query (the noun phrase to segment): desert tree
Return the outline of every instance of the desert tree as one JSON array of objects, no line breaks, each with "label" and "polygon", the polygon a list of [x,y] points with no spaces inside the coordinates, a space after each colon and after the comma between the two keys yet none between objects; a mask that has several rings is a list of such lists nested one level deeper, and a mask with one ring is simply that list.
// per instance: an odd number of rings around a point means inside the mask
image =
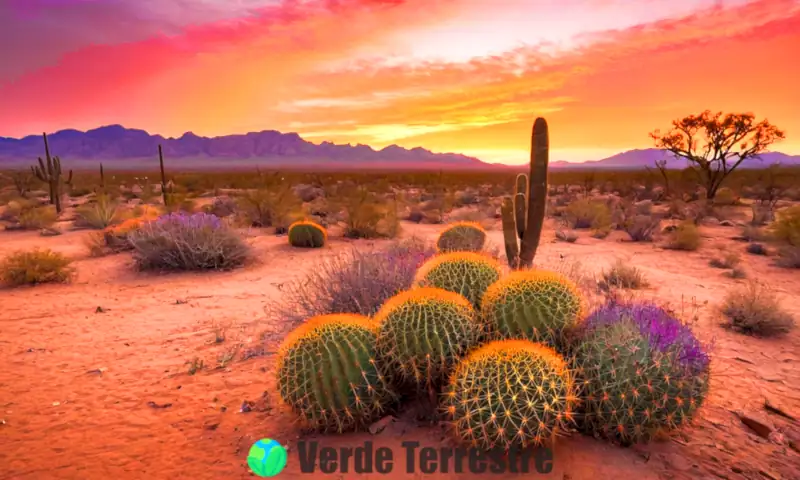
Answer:
[{"label": "desert tree", "polygon": [[756,121],[755,115],[748,113],[737,113],[725,114],[721,112],[715,113],[707,110],[697,115],[692,115],[673,121],[671,129],[664,134],[657,130],[650,134],[656,146],[669,152],[675,157],[686,159],[698,176],[699,180],[706,190],[706,199],[713,199],[725,179],[746,160],[758,158],[760,154],[766,152],[771,144],[785,137],[784,132],[766,120]]}]

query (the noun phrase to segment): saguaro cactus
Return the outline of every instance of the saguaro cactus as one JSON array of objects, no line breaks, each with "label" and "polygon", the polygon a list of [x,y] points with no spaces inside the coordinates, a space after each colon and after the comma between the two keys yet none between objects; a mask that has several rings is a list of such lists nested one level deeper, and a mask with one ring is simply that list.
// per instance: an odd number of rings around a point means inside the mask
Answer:
[{"label": "saguaro cactus", "polygon": [[168,190],[166,177],[165,173],[162,147],[159,143],[158,150],[160,166],[161,186],[161,190],[163,202],[165,207],[168,207]]},{"label": "saguaro cactus", "polygon": [[531,138],[530,175],[521,174],[517,176],[515,195],[504,199],[501,209],[505,248],[509,266],[514,269],[531,268],[538,247],[544,220],[547,191],[547,180],[549,156],[549,139],[547,121],[539,116],[534,122]]},{"label": "saguaro cactus", "polygon": [[[57,213],[62,213],[61,196],[61,180],[62,170],[60,160],[58,156],[51,157],[48,143],[46,133],[43,133],[44,142],[46,154],[46,161],[39,157],[38,160],[39,166],[31,166],[31,170],[38,179],[48,184],[50,204],[55,206]],[[67,179],[63,183],[71,184],[73,172],[69,170]]]}]

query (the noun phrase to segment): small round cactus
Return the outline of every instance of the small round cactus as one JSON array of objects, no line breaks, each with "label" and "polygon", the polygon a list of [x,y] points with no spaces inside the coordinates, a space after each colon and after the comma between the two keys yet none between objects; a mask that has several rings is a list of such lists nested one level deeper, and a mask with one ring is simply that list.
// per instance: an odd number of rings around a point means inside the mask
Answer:
[{"label": "small round cactus", "polygon": [[324,227],[314,222],[308,221],[299,221],[290,225],[288,229],[288,238],[289,244],[295,247],[310,248],[319,248],[325,245],[327,238],[327,233]]},{"label": "small round cactus", "polygon": [[516,338],[545,343],[558,349],[565,346],[567,333],[579,324],[582,318],[583,306],[582,298],[576,285],[565,277],[554,272],[533,270],[513,272],[489,287],[482,300],[482,318],[490,331],[490,335],[496,339],[511,339]]},{"label": "small round cactus", "polygon": [[480,308],[482,298],[487,288],[499,279],[502,273],[502,269],[496,260],[488,256],[472,252],[453,252],[435,256],[422,265],[418,271],[415,280],[417,285],[435,287],[460,294],[469,300],[476,309]]},{"label": "small round cactus", "polygon": [[486,241],[486,232],[478,223],[470,222],[458,222],[448,226],[448,227],[442,231],[437,241],[437,248],[439,252],[444,253],[458,251],[471,251],[476,252],[483,249]]},{"label": "small round cactus", "polygon": [[456,368],[443,397],[442,406],[455,436],[463,443],[487,450],[498,448],[505,449],[547,444],[572,420],[574,406],[577,400],[573,378],[566,362],[553,350],[548,347],[525,340],[502,340],[489,343],[469,354]]},{"label": "small round cactus", "polygon": [[377,366],[375,360],[377,333],[376,325],[368,317],[352,314],[330,314],[311,318],[290,333],[279,350],[276,375],[281,398],[304,422],[309,428],[325,432],[330,431],[342,432],[362,427],[377,419],[395,399],[395,394]]},{"label": "small round cactus", "polygon": [[399,385],[433,386],[445,379],[459,359],[478,343],[482,333],[480,324],[469,301],[461,295],[433,287],[420,287],[403,292],[389,299],[376,314],[375,319],[379,326],[377,346],[381,366],[387,376],[391,375]]},{"label": "small round cactus", "polygon": [[649,304],[627,304],[609,303],[598,309],[587,318],[585,335],[575,352],[576,372],[579,379],[580,393],[585,400],[581,423],[587,431],[628,444],[646,442],[658,432],[672,430],[690,422],[706,397],[709,378],[709,359],[705,346],[699,342],[688,327],[660,307]]}]

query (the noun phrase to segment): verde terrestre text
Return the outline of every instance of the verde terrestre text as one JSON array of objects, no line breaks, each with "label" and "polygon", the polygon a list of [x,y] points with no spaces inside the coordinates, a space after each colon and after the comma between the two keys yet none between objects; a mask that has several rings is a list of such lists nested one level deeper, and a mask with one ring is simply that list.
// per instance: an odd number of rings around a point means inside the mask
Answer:
[{"label": "verde terrestre text", "polygon": [[416,441],[404,441],[401,445],[403,453],[396,458],[394,451],[388,447],[375,447],[370,440],[360,446],[335,448],[322,446],[316,441],[300,441],[297,450],[301,473],[352,473],[387,474],[392,472],[397,464],[408,473],[420,473],[424,474],[445,473],[501,474],[506,473],[550,473],[553,468],[553,454],[550,448],[534,448],[485,451],[477,448],[423,447]]}]

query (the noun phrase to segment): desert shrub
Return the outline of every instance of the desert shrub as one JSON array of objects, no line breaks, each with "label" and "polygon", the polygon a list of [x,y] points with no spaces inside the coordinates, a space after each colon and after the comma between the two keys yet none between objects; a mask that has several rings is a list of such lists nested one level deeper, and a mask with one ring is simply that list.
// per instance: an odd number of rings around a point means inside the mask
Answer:
[{"label": "desert shrub", "polygon": [[602,272],[599,285],[602,289],[607,290],[614,288],[629,289],[637,289],[646,287],[648,283],[643,272],[638,268],[634,266],[626,264],[622,259],[617,259],[610,267]]},{"label": "desert shrub", "polygon": [[104,229],[118,222],[120,218],[118,207],[119,203],[105,195],[98,195],[96,201],[82,206],[76,209],[76,216],[75,225],[79,227],[86,227],[94,229]]},{"label": "desert shrub", "polygon": [[778,247],[777,252],[776,265],[786,268],[800,268],[800,205],[796,205],[782,210],[778,212],[776,221],[769,227],[773,238],[777,241],[784,244]]},{"label": "desert shrub", "polygon": [[236,212],[242,222],[255,227],[274,227],[283,232],[293,222],[300,219],[302,212],[300,200],[294,194],[290,188],[283,186],[272,189],[262,188],[243,192],[236,200],[237,205]]},{"label": "desert shrub", "polygon": [[777,241],[783,242],[791,245],[800,247],[800,205],[789,207],[777,212],[777,220],[770,225],[770,230],[773,238]]},{"label": "desert shrub", "polygon": [[0,262],[0,282],[8,286],[32,285],[46,283],[61,283],[68,282],[74,273],[71,264],[71,260],[60,253],[47,249],[34,249],[27,251],[20,251],[10,254]]},{"label": "desert shrub", "polygon": [[325,245],[327,238],[327,232],[325,228],[313,222],[307,221],[300,221],[292,224],[288,230],[288,236],[289,244],[295,247],[310,248],[319,248]]},{"label": "desert shrub", "polygon": [[768,251],[766,247],[762,244],[758,243],[751,243],[747,245],[746,250],[748,253],[756,255],[764,255],[764,256],[768,255]]},{"label": "desert shrub", "polygon": [[785,268],[800,268],[800,246],[787,245],[778,248],[775,263],[779,266]]},{"label": "desert shrub", "polygon": [[653,235],[658,231],[661,221],[660,217],[647,215],[636,215],[625,221],[622,227],[634,242],[649,242],[653,240]]},{"label": "desert shrub", "polygon": [[720,307],[720,312],[726,319],[726,326],[742,333],[759,336],[773,336],[785,334],[794,327],[795,321],[792,315],[783,308],[776,294],[764,285],[756,282],[750,282],[749,284],[729,292],[724,299]]},{"label": "desert shrub", "polygon": [[20,197],[9,200],[0,216],[0,220],[5,221],[17,223],[19,220],[20,215],[24,212],[40,206],[39,202],[33,199],[23,198]]},{"label": "desert shrub", "polygon": [[186,213],[194,213],[196,210],[196,200],[187,193],[176,193],[178,192],[168,194],[168,204],[164,207],[167,212],[173,213],[177,213],[181,212]]},{"label": "desert shrub", "polygon": [[375,194],[364,188],[360,188],[339,201],[345,215],[345,226],[343,235],[348,238],[394,238],[399,234],[400,228],[396,202],[387,202],[378,198]]},{"label": "desert shrub", "polygon": [[236,211],[237,206],[235,199],[228,197],[215,197],[211,204],[207,206],[207,212],[221,218],[227,217],[233,215]]},{"label": "desert shrub", "polygon": [[57,221],[57,214],[55,206],[47,206],[35,207],[22,210],[18,218],[19,226],[25,229],[38,229],[50,227]]},{"label": "desert shrub", "polygon": [[575,352],[576,371],[582,391],[578,393],[584,398],[583,428],[592,433],[618,440],[626,444],[645,442],[660,432],[667,431],[686,424],[693,418],[704,401],[708,391],[709,369],[709,353],[707,347],[697,339],[687,325],[659,306],[651,304],[627,304],[611,301],[598,308],[586,319],[584,334]]},{"label": "desert shrub", "polygon": [[747,225],[742,227],[740,236],[742,240],[750,242],[755,241],[764,241],[768,239],[769,235],[765,233],[762,229],[756,226],[752,225]]},{"label": "desert shrub", "polygon": [[145,223],[128,234],[128,239],[134,250],[134,260],[139,268],[145,270],[188,270],[227,269],[242,265],[250,257],[250,248],[240,235],[215,216],[203,213],[188,214],[182,213],[171,213]]},{"label": "desert shrub", "polygon": [[597,230],[597,229],[610,228],[611,222],[611,212],[608,206],[602,202],[585,199],[580,199],[569,204],[565,213],[566,218],[572,228],[577,229],[584,229],[591,228]]},{"label": "desert shrub", "polygon": [[722,187],[717,191],[715,196],[713,200],[713,205],[725,206],[729,206],[737,204],[739,200],[738,196],[734,192],[733,190],[727,187]]},{"label": "desert shrub", "polygon": [[737,267],[741,262],[741,257],[738,252],[732,251],[727,252],[721,251],[720,254],[710,259],[709,265],[716,268],[729,269]]},{"label": "desert shrub", "polygon": [[670,249],[689,251],[693,251],[698,249],[702,241],[698,227],[692,221],[685,221],[678,225],[670,234],[666,247]]},{"label": "desert shrub", "polygon": [[437,247],[440,252],[470,251],[474,252],[482,250],[486,242],[486,232],[478,223],[463,222],[460,222],[447,226],[440,234],[437,240]]},{"label": "desert shrub", "polygon": [[337,313],[354,313],[370,316],[376,313],[385,300],[411,287],[418,269],[426,260],[434,255],[435,249],[418,239],[412,238],[392,243],[389,247],[360,250],[355,248],[324,260],[307,275],[284,285],[281,290],[281,298],[267,306],[267,314],[293,325],[313,316]]}]

